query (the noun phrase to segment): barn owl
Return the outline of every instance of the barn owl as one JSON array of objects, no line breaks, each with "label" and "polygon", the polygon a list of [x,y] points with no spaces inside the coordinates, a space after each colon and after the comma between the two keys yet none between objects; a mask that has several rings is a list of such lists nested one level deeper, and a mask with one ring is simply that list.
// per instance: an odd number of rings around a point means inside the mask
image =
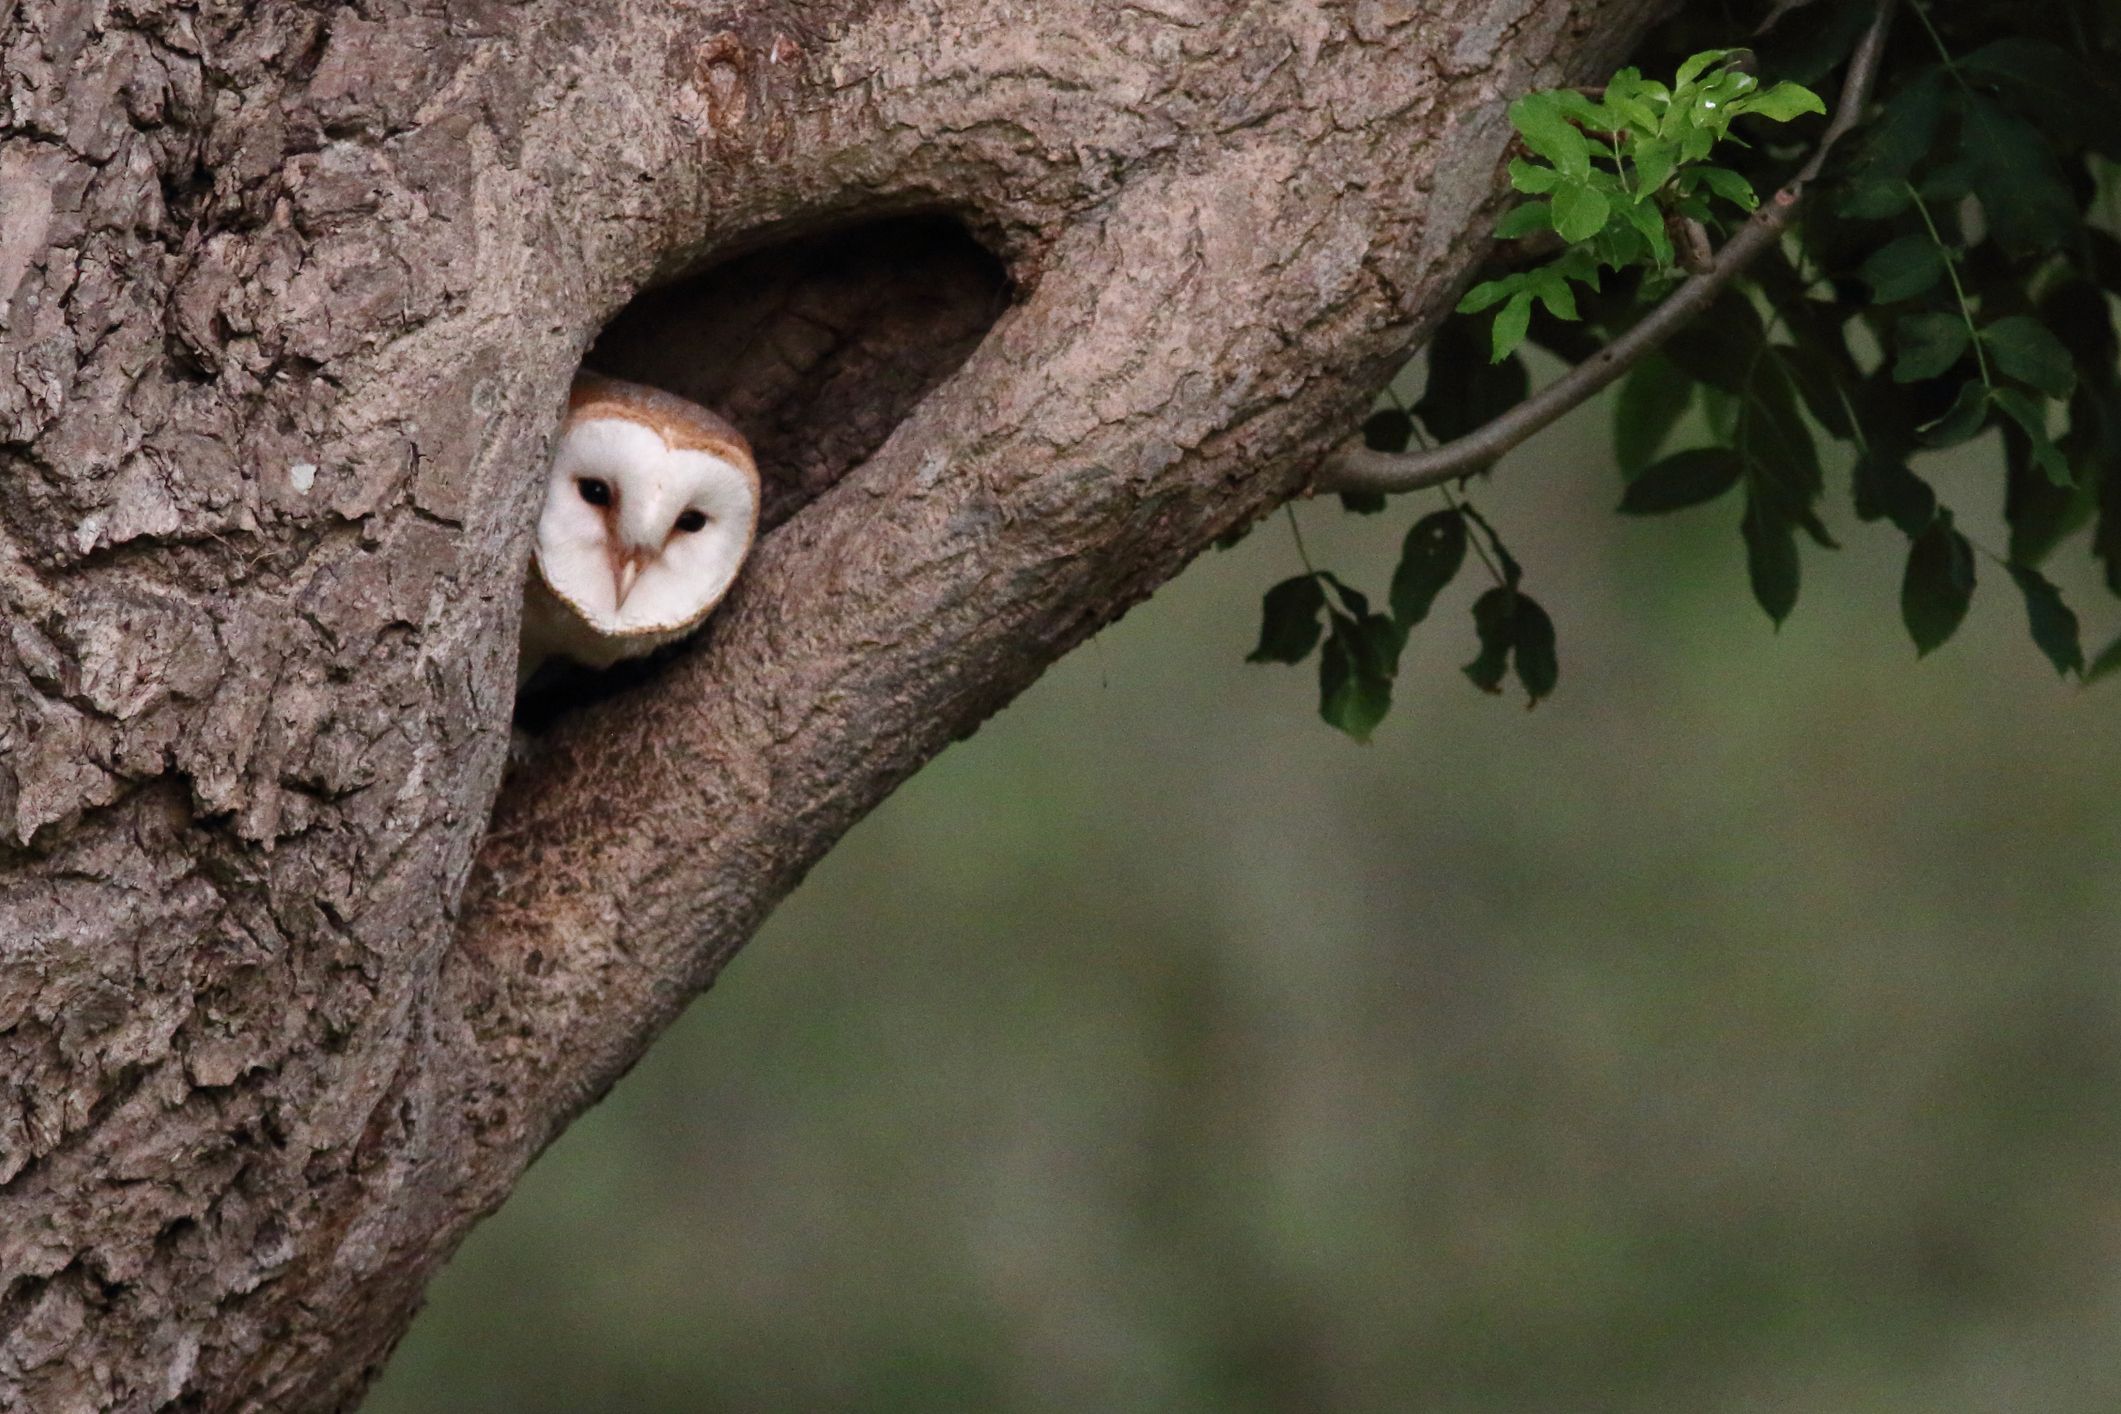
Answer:
[{"label": "barn owl", "polygon": [[727,592],[755,537],[761,486],[748,444],[730,425],[704,408],[658,389],[584,373],[575,382],[549,474],[523,610],[518,686],[550,657],[565,657],[598,669],[649,652],[694,630]]}]

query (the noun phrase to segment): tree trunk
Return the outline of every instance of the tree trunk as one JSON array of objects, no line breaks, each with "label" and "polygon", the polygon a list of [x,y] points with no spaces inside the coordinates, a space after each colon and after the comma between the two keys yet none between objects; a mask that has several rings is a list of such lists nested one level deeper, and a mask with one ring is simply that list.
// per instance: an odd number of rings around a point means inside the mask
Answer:
[{"label": "tree trunk", "polygon": [[[559,1129],[610,1085],[841,833],[910,773],[1209,545],[1292,496],[1392,363],[1445,308],[1478,248],[1516,91],[1610,67],[1664,0],[726,0],[429,0],[362,4],[0,0],[0,1111],[0,1408],[324,1410],[353,1404],[415,1310],[425,1280]],[[706,633],[669,660],[552,714],[523,764],[508,766],[518,596],[548,442],[576,363],[609,322],[597,362],[719,403],[759,440],[776,524]]]}]

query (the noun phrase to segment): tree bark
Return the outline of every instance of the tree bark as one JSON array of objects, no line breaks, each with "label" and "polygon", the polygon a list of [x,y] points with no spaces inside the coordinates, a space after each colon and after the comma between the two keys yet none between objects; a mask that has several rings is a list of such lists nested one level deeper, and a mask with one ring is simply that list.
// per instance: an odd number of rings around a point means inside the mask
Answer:
[{"label": "tree bark", "polygon": [[[1449,305],[1493,202],[1509,95],[1610,68],[1665,0],[725,0],[435,0],[359,5],[0,0],[0,1034],[0,1408],[34,1410],[310,1410],[356,1403],[440,1263],[559,1129],[607,1088],[855,818],[1197,553],[1294,495],[1391,365]],[[596,360],[728,407],[768,453],[772,530],[708,630],[671,659],[556,715],[521,765],[508,766],[516,615],[543,459],[576,363],[621,308]]]}]

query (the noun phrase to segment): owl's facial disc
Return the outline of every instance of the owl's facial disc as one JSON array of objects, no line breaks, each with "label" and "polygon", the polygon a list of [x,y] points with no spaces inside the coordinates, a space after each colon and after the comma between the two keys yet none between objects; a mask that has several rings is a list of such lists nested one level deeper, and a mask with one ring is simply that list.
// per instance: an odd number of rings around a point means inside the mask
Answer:
[{"label": "owl's facial disc", "polygon": [[585,418],[568,427],[556,452],[545,510],[538,527],[537,567],[549,587],[594,628],[612,636],[666,633],[697,621],[722,597],[749,548],[757,511],[755,483],[749,470],[708,452],[670,448],[655,429],[623,418]]}]

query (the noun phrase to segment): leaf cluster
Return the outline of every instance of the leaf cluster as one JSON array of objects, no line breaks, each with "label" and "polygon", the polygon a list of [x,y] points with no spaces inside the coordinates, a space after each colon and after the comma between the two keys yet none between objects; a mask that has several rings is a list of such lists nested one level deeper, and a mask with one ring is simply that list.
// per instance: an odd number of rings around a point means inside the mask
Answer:
[{"label": "leaf cluster", "polygon": [[1495,231],[1504,240],[1558,239],[1567,249],[1551,261],[1479,283],[1464,296],[1458,311],[1469,315],[1499,306],[1492,326],[1491,359],[1500,361],[1524,343],[1536,303],[1555,319],[1578,320],[1575,285],[1601,292],[1603,272],[1645,268],[1664,282],[1674,273],[1679,247],[1695,248],[1720,217],[1715,202],[1749,214],[1760,200],[1744,174],[1706,160],[1720,144],[1737,141],[1730,128],[1746,115],[1779,122],[1826,111],[1817,94],[1791,81],[1763,87],[1748,69],[1748,51],[1719,49],[1693,54],[1680,65],[1673,85],[1647,79],[1635,68],[1622,69],[1595,96],[1580,90],[1538,91],[1513,102],[1508,116],[1528,156],[1512,159],[1509,178],[1516,191],[1535,197],[1510,211]]},{"label": "leaf cluster", "polygon": [[[1545,610],[1522,589],[1523,570],[1491,523],[1470,503],[1451,497],[1448,506],[1419,518],[1406,534],[1383,612],[1372,611],[1368,599],[1331,572],[1313,569],[1275,585],[1265,596],[1259,642],[1247,661],[1299,664],[1319,652],[1320,716],[1355,740],[1366,742],[1389,711],[1402,652],[1413,630],[1426,621],[1439,594],[1456,579],[1472,551],[1496,581],[1473,604],[1477,652],[1462,670],[1481,690],[1498,694],[1512,672],[1533,706],[1555,689],[1559,673],[1553,624]],[[1366,437],[1380,450],[1404,450],[1415,429],[1410,416],[1397,410],[1379,413],[1365,426]]]},{"label": "leaf cluster", "polygon": [[[2121,293],[2121,245],[2113,236],[2116,160],[2121,157],[2121,90],[2094,57],[2113,43],[2112,18],[2092,6],[2051,5],[2029,25],[2021,7],[1911,5],[1869,121],[1829,168],[1794,238],[1753,266],[1748,280],[1629,379],[1620,396],[1614,445],[1627,483],[1621,511],[1653,515],[1742,495],[1741,539],[1755,597],[1778,624],[1798,599],[1801,540],[1831,549],[1824,467],[1845,467],[1854,518],[1891,525],[1905,540],[1899,609],[1918,656],[1942,647],[1964,621],[1984,561],[2000,569],[2022,599],[2031,638],[2060,674],[2095,677],[2121,663],[2121,643],[2087,664],[2077,618],[2044,570],[2057,546],[2084,530],[2106,589],[2121,597],[2121,370],[2112,297]],[[1977,546],[1931,480],[1932,459],[1987,434],[1998,455],[1985,490],[2003,505],[2008,544]],[[1690,407],[1706,412],[1706,444],[1656,457]],[[1962,482],[1951,493],[1964,502],[1984,489]],[[1631,314],[1615,310],[1609,328],[1623,327]]]},{"label": "leaf cluster", "polygon": [[[1835,548],[1843,515],[1892,534],[1901,548],[1900,618],[1919,657],[1951,641],[1985,575],[2013,586],[2034,644],[2059,673],[2089,681],[2121,669],[2121,637],[2094,654],[2050,570],[2058,552],[2088,553],[2097,584],[2121,599],[2121,323],[2121,8],[2099,0],[1962,0],[1948,7],[1907,0],[1867,120],[1836,152],[1793,233],[1619,386],[1612,434],[1624,515],[1658,515],[1731,504],[1752,595],[1777,625],[1795,610],[1806,553]],[[1507,216],[1498,234],[1564,243],[1560,257],[1533,270],[1508,246],[1431,344],[1425,397],[1370,441],[1403,446],[1418,424],[1437,440],[1457,438],[1525,396],[1530,381],[1518,348],[1531,343],[1571,364],[1594,356],[1639,318],[1672,281],[1688,240],[1790,178],[1820,130],[1810,86],[1830,82],[1870,18],[1870,5],[1759,0],[1756,19],[1780,19],[1747,54],[1702,46],[1748,30],[1745,4],[1685,8],[1641,65],[1679,64],[1669,88],[1624,69],[1601,91],[1528,94],[1510,112],[1527,154],[1511,164],[1512,185],[1534,199]],[[1474,616],[1482,651],[1466,671],[1492,690],[1513,661],[1534,701],[1553,686],[1551,624],[1524,600],[1512,560]],[[1955,469],[1991,456],[1986,476],[1936,479],[1937,456],[1956,447]],[[1986,546],[1967,531],[2000,503],[2008,541]],[[1351,510],[1376,511],[1383,498],[1346,498]]]}]

